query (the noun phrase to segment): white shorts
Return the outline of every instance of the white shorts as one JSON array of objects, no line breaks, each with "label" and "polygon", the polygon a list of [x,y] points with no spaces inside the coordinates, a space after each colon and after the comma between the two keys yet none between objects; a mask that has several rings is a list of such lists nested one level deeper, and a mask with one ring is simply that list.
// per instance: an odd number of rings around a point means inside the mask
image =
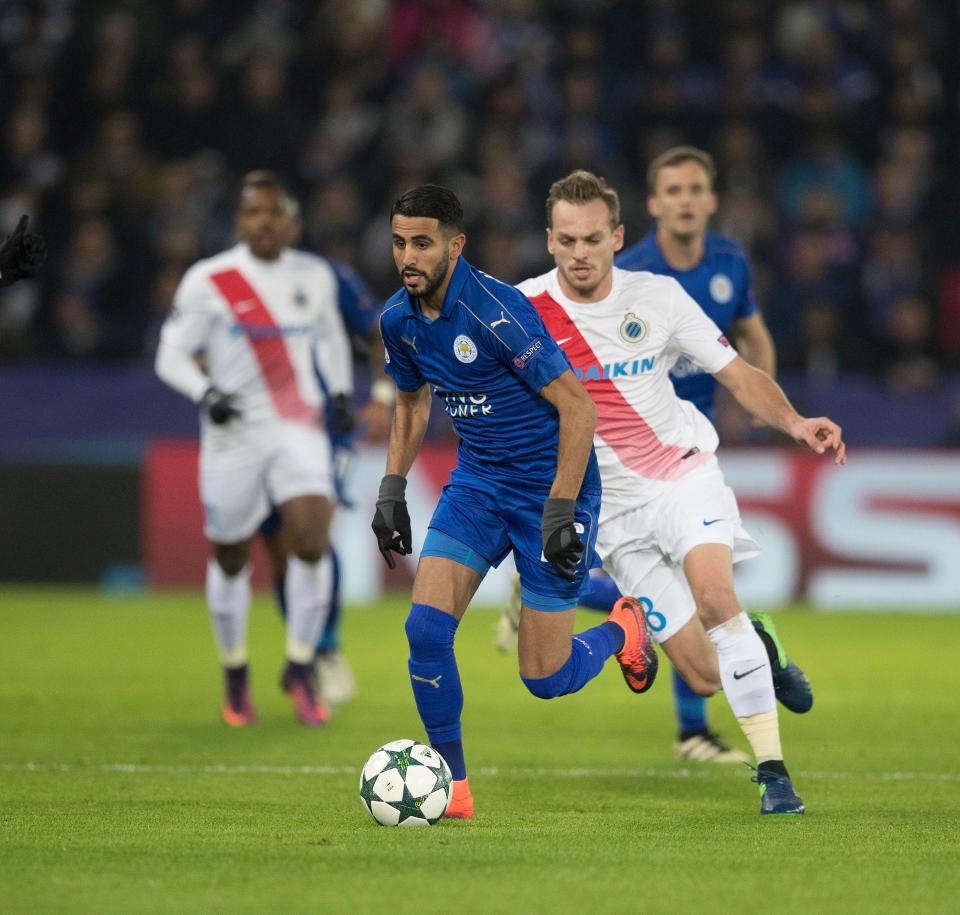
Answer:
[{"label": "white shorts", "polygon": [[209,448],[205,440],[200,457],[200,492],[205,514],[205,534],[212,542],[227,544],[241,542],[251,537],[274,506],[279,506],[293,498],[306,495],[334,496],[330,440],[321,429],[290,422],[278,422],[247,430],[235,439],[229,455],[225,455],[222,445]]},{"label": "white shorts", "polygon": [[683,571],[683,558],[696,545],[721,542],[731,548],[734,563],[759,555],[760,547],[743,527],[734,493],[726,483],[714,457],[671,485],[651,501],[601,522],[596,548],[604,560],[604,565],[623,593],[647,600],[643,602],[652,635],[661,643],[674,634],[696,613],[695,603]]}]

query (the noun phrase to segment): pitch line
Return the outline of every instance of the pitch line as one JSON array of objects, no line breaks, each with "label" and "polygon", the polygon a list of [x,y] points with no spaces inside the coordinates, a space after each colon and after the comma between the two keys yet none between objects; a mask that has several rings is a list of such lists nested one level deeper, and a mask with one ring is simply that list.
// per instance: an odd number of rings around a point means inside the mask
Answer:
[{"label": "pitch line", "polygon": [[[68,773],[149,774],[319,776],[358,775],[360,766],[273,765],[269,764],[236,765],[224,764],[147,764],[125,763],[24,763],[0,762],[0,772]],[[717,779],[743,774],[740,767],[732,766],[723,768],[702,766],[695,768],[618,767],[564,768],[538,767],[477,767],[471,770],[484,777],[587,778],[611,777],[630,778]],[[960,782],[960,772],[947,773],[907,771],[879,772],[825,771],[797,771],[800,780],[846,781],[855,779],[880,782],[897,781],[940,782]]]}]

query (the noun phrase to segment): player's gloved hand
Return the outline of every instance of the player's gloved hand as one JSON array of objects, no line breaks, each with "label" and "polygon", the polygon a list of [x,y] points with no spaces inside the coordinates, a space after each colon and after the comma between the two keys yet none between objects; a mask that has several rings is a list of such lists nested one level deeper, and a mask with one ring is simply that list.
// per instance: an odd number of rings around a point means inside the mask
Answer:
[{"label": "player's gloved hand", "polygon": [[0,247],[0,287],[10,285],[18,280],[35,276],[47,258],[47,246],[42,236],[25,232],[29,221],[28,215],[23,215],[13,233]]},{"label": "player's gloved hand", "polygon": [[241,412],[233,403],[233,395],[227,394],[214,387],[210,387],[204,395],[201,402],[206,409],[213,424],[222,425],[237,417],[241,417]]},{"label": "player's gloved hand", "polygon": [[377,537],[379,550],[391,570],[397,566],[391,552],[407,555],[412,552],[412,537],[410,520],[405,499],[406,477],[389,473],[382,478],[372,528]]},{"label": "player's gloved hand", "polygon": [[548,498],[545,503],[541,523],[542,543],[543,555],[559,575],[569,581],[574,581],[576,577],[575,570],[583,555],[583,544],[575,528],[574,519],[575,500],[570,499]]},{"label": "player's gloved hand", "polygon": [[338,394],[328,399],[327,406],[327,428],[331,436],[344,436],[353,430],[355,424],[351,400],[347,394]]}]

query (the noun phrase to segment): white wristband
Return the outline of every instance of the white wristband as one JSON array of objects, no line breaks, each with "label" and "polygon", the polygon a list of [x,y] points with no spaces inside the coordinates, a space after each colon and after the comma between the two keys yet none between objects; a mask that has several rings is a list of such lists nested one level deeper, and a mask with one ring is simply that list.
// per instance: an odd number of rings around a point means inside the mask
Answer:
[{"label": "white wristband", "polygon": [[396,396],[395,385],[388,379],[382,378],[373,382],[370,391],[370,400],[377,403],[390,407],[395,404]]}]

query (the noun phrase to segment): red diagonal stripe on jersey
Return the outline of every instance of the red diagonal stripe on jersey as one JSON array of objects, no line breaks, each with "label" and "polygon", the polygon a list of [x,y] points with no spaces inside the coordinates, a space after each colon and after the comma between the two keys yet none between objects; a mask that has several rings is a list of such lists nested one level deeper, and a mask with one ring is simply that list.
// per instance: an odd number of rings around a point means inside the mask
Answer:
[{"label": "red diagonal stripe on jersey", "polygon": [[212,281],[223,296],[237,321],[247,332],[247,338],[259,365],[264,382],[270,394],[278,415],[286,420],[315,423],[319,414],[318,408],[310,406],[301,398],[293,365],[283,337],[267,307],[242,274],[235,268],[211,275]]},{"label": "red diagonal stripe on jersey", "polygon": [[[624,465],[648,479],[663,480],[674,478],[681,461],[690,449],[662,443],[654,431],[622,394],[611,379],[584,379],[582,383],[597,406],[598,414],[596,432],[613,451]],[[552,337],[558,341],[573,365],[585,374],[590,365],[603,365],[568,313],[546,291],[531,299]],[[686,461],[692,467],[698,462]]]}]

